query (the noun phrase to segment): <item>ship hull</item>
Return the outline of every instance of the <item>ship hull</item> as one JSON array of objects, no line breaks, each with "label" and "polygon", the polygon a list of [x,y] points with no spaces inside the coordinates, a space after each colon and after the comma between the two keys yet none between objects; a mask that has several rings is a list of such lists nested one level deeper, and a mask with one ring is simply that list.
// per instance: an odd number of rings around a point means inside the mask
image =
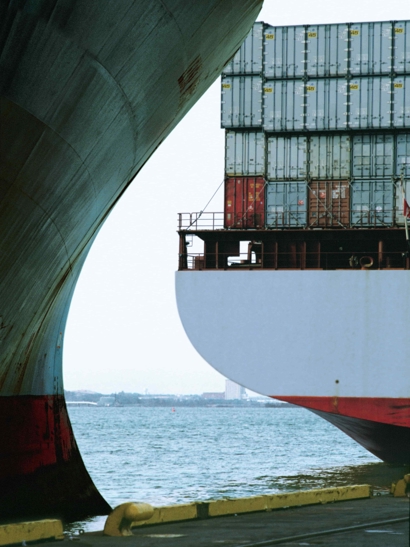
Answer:
[{"label": "ship hull", "polygon": [[96,490],[84,467],[75,442],[63,399],[62,359],[65,325],[71,298],[85,258],[102,224],[131,181],[154,151],[215,79],[243,40],[261,7],[261,0],[213,0],[194,2],[172,0],[77,1],[45,0],[41,2],[11,2],[0,0],[0,349],[0,519],[56,515],[67,518],[106,513],[110,508]]},{"label": "ship hull", "polygon": [[410,296],[410,288],[405,271],[358,271],[181,271],[176,273],[176,291],[179,313],[188,337],[202,357],[228,378],[256,392],[308,408],[337,426],[378,457],[389,462],[410,463],[410,381],[408,373],[408,356],[410,352],[410,340],[407,334],[410,311],[405,304]]}]

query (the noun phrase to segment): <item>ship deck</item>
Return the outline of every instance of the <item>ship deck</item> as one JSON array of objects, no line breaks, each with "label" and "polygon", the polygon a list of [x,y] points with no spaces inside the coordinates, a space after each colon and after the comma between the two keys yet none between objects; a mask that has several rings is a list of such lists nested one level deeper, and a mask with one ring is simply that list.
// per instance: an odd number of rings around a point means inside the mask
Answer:
[{"label": "ship deck", "polygon": [[386,226],[374,225],[354,227],[334,227],[312,228],[300,227],[286,228],[244,227],[226,227],[223,213],[205,213],[180,213],[178,225],[179,243],[179,270],[293,270],[373,270],[392,269],[405,270],[410,269],[410,244],[404,226]]}]

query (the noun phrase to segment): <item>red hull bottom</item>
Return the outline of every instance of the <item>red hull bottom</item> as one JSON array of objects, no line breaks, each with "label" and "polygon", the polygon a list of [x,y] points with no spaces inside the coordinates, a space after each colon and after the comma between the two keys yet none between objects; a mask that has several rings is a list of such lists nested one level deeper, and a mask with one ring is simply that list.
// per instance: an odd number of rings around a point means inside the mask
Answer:
[{"label": "red hull bottom", "polygon": [[352,438],[370,452],[387,463],[410,464],[410,399],[366,398],[308,397],[274,397],[278,399],[307,408],[334,425]]},{"label": "red hull bottom", "polygon": [[63,396],[12,396],[0,398],[0,520],[4,522],[11,519],[58,517],[65,521],[76,520],[89,516],[108,514],[111,509],[95,487],[84,465],[73,435]]}]

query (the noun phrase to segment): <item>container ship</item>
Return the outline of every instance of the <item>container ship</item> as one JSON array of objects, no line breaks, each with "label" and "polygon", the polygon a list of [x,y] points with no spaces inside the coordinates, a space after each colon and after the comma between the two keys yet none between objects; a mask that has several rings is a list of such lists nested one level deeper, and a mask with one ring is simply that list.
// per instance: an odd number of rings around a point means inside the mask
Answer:
[{"label": "container ship", "polygon": [[0,350],[0,521],[22,518],[58,516],[66,520],[107,513],[110,509],[93,484],[82,462],[67,413],[62,380],[62,355],[65,325],[71,297],[87,253],[103,222],[136,174],[174,127],[217,77],[246,37],[261,8],[262,0],[118,0],[46,0],[30,1],[0,0]]},{"label": "container ship", "polygon": [[408,223],[410,194],[410,21],[380,22],[276,27],[258,21],[222,75],[222,126],[225,130],[224,212],[179,214],[179,267],[176,276],[176,294],[180,317],[189,339],[203,358],[226,377],[256,392],[307,408],[330,422],[383,461],[410,464],[410,347],[409,326],[410,270]]}]

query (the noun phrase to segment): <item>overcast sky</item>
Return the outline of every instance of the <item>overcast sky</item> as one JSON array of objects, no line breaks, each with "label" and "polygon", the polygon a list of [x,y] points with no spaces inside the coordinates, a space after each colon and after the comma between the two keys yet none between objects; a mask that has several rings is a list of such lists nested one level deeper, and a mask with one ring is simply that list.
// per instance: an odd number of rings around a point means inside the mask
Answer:
[{"label": "overcast sky", "polygon": [[[177,213],[201,211],[224,178],[224,132],[220,127],[220,84],[219,79],[200,100],[162,145],[136,178],[103,227],[88,257],[76,289],[69,315],[64,347],[64,383],[67,390],[83,389],[109,393],[121,391],[182,394],[224,390],[224,378],[199,356],[188,341],[179,319],[175,301],[174,280],[178,254]],[[410,2],[406,0],[347,0],[336,2],[329,0],[266,0],[258,20],[274,25],[289,25],[410,19]],[[206,210],[223,211],[223,191],[222,187]]]}]

